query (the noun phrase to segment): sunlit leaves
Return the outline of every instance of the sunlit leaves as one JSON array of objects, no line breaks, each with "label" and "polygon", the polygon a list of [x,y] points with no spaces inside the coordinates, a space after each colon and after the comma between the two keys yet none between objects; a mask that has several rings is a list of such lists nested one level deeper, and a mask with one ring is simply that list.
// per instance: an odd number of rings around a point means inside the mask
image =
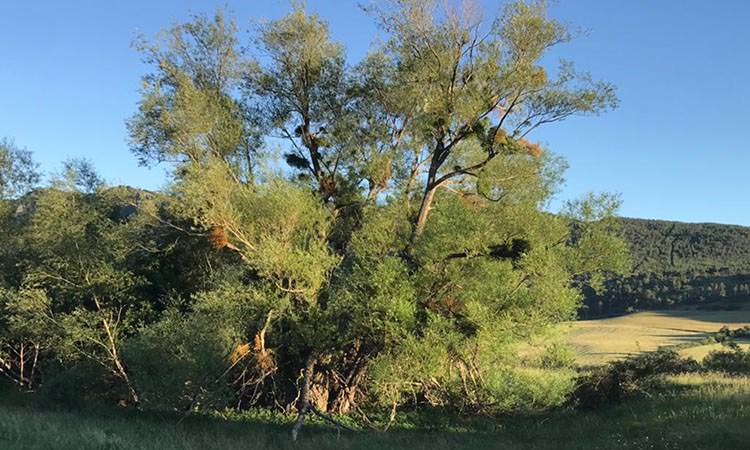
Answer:
[{"label": "sunlit leaves", "polygon": [[37,166],[32,159],[31,153],[27,150],[18,146],[11,140],[3,137],[0,141],[0,201],[11,199],[23,194],[39,182],[40,177],[37,170]]}]

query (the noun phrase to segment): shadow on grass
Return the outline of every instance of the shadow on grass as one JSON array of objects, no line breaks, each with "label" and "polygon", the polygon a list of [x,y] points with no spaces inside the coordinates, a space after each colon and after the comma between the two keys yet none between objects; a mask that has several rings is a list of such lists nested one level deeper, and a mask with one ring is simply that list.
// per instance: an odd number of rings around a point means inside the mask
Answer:
[{"label": "shadow on grass", "polygon": [[[570,415],[573,411],[563,410],[541,414],[508,415],[500,417],[462,416],[446,409],[425,407],[400,413],[396,424],[386,433],[365,428],[355,432],[340,430],[314,419],[308,421],[302,431],[300,440],[297,444],[291,442],[291,423],[294,417],[250,411],[229,414],[225,417],[199,414],[186,415],[178,412],[139,411],[134,409],[120,409],[98,405],[91,405],[85,408],[53,402],[35,395],[0,391],[0,448],[2,448],[2,417],[4,411],[64,424],[74,422],[71,433],[77,432],[74,427],[96,428],[109,435],[125,436],[122,439],[146,438],[145,434],[153,433],[155,442],[167,436],[177,436],[186,441],[203,441],[206,436],[229,437],[240,442],[255,443],[243,448],[320,448],[320,443],[326,443],[323,448],[389,448],[411,450],[426,448],[492,448],[496,445],[505,448],[526,448],[524,442],[536,442],[539,438],[534,430],[538,430],[547,422]],[[217,443],[217,447],[195,447],[200,448],[235,448]],[[178,448],[194,448],[192,445]],[[524,446],[516,447],[513,442]]]},{"label": "shadow on grass", "polygon": [[694,320],[704,322],[708,322],[720,324],[737,323],[746,323],[750,325],[750,309],[745,308],[741,309],[734,309],[730,310],[724,309],[710,309],[672,310],[663,310],[649,311],[654,315],[666,317]]},{"label": "shadow on grass", "polygon": [[[555,449],[728,448],[743,448],[750,437],[749,427],[736,425],[750,420],[750,410],[738,407],[742,401],[730,379],[723,379],[721,389],[710,389],[712,381],[691,383],[669,378],[649,388],[635,398],[604,405],[594,410],[582,411],[565,408],[538,414],[509,415],[500,417],[462,417],[438,407],[400,413],[398,426],[387,433],[364,431],[352,433],[314,422],[305,426],[299,442],[291,443],[289,417],[249,413],[230,414],[228,418],[167,412],[144,412],[95,406],[86,410],[47,401],[35,396],[0,391],[0,448],[69,449],[157,449],[161,450],[186,449],[400,449],[409,450],[502,448],[507,449]],[[39,430],[71,435],[57,437],[51,444],[23,447],[3,446],[6,436],[29,440],[46,439]],[[41,427],[37,422],[48,421],[51,425],[28,431],[8,431],[11,427],[4,423],[3,412],[17,415],[16,427]],[[105,437],[103,442],[83,442],[83,438],[98,433]]]}]

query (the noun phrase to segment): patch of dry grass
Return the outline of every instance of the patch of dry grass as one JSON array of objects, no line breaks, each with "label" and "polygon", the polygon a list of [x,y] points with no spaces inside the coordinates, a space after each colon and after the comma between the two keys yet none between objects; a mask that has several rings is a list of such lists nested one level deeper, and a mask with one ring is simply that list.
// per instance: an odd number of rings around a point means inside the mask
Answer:
[{"label": "patch of dry grass", "polygon": [[[578,321],[569,325],[571,329],[567,339],[576,352],[578,363],[584,365],[594,365],[646,351],[652,351],[664,346],[687,345],[701,346],[703,340],[719,330],[723,326],[737,328],[750,324],[750,310],[739,310],[735,311],[679,311],[643,312],[619,317],[595,320]],[[702,357],[714,348],[708,347],[696,351],[696,356]]]}]

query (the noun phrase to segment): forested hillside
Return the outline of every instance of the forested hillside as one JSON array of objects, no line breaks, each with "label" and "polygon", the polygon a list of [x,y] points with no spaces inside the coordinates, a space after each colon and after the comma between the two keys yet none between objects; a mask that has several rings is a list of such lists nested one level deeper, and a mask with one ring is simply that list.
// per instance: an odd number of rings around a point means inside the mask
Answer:
[{"label": "forested hillside", "polygon": [[686,223],[666,221],[624,218],[620,220],[623,234],[629,243],[633,268],[632,276],[615,277],[606,283],[606,288],[598,294],[588,290],[581,313],[581,317],[594,317],[610,315],[636,310],[690,307],[712,309],[740,308],[743,303],[750,302],[750,227],[705,223]]}]

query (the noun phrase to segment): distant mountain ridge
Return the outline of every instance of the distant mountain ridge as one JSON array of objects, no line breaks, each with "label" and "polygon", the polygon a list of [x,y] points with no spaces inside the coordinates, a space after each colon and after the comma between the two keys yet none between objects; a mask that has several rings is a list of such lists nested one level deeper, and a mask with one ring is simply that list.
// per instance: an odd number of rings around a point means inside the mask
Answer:
[{"label": "distant mountain ridge", "polygon": [[677,308],[737,308],[750,305],[750,227],[709,223],[690,223],[647,219],[619,218],[622,232],[630,247],[633,272],[630,276],[616,278],[609,281],[604,291],[599,293],[586,291],[584,306],[580,312],[582,317],[596,317],[618,314],[634,310]]}]

